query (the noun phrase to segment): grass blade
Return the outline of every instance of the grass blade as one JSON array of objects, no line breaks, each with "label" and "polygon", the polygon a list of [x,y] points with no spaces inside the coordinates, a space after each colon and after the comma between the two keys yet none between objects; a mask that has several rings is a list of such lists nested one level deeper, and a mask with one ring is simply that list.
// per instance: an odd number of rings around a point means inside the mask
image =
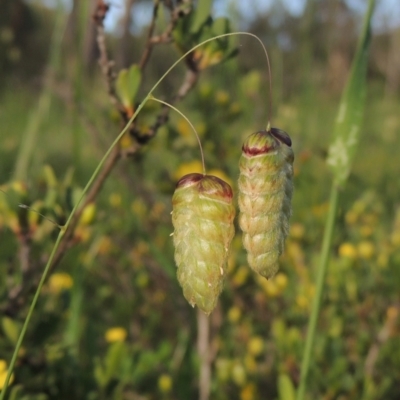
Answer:
[{"label": "grass blade", "polygon": [[329,210],[324,234],[322,251],[316,279],[316,290],[309,322],[305,347],[301,368],[300,382],[296,399],[303,400],[306,390],[308,373],[311,361],[312,350],[316,329],[326,273],[334,229],[339,197],[339,189],[345,182],[350,172],[351,162],[354,157],[363,115],[366,86],[366,75],[370,37],[370,27],[372,14],[375,4],[375,0],[369,0],[367,12],[365,16],[362,32],[359,40],[356,54],[352,64],[352,68],[340,104],[335,124],[333,141],[330,148],[328,162],[334,173],[334,180],[331,190]]},{"label": "grass blade", "polygon": [[328,164],[333,171],[336,184],[341,185],[345,182],[350,172],[357,145],[358,144],[366,94],[366,86],[365,84],[368,60],[368,53],[370,41],[370,31],[371,19],[374,6],[376,0],[370,0],[368,6],[364,19],[362,31],[358,43],[357,49],[348,80],[341,99],[335,124],[333,140],[329,149],[328,160]]}]

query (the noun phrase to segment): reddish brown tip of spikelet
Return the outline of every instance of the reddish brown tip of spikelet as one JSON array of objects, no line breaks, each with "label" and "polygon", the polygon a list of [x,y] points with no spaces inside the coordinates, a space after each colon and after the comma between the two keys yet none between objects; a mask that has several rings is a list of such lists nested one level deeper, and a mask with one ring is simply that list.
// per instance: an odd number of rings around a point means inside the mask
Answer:
[{"label": "reddish brown tip of spikelet", "polygon": [[242,147],[242,152],[248,156],[256,156],[262,154],[266,154],[275,150],[283,143],[290,147],[292,143],[290,138],[288,134],[284,131],[277,128],[271,128],[270,131],[263,130],[255,133],[249,136]]},{"label": "reddish brown tip of spikelet", "polygon": [[208,197],[213,198],[220,200],[224,200],[230,202],[233,198],[233,193],[232,189],[229,184],[217,177],[212,175],[205,175],[197,173],[192,173],[184,176],[177,182],[176,189],[180,188],[187,187],[194,185],[199,184],[198,188],[198,192],[201,194],[207,195]]},{"label": "reddish brown tip of spikelet", "polygon": [[289,226],[288,222],[291,214],[291,200],[293,189],[292,179],[293,175],[293,165],[294,156],[289,135],[285,132],[277,128],[255,132],[248,137],[242,147],[242,154],[239,166],[240,170],[239,183],[239,205],[240,211],[239,224],[243,232],[243,242],[247,252],[248,263],[253,270],[267,278],[271,278],[279,269],[278,257],[283,253],[285,239],[288,233]]}]

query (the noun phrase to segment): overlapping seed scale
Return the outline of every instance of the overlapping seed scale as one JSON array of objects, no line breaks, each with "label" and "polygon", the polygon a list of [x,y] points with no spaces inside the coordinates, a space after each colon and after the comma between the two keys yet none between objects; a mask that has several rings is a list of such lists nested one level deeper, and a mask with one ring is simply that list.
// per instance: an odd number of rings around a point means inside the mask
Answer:
[{"label": "overlapping seed scale", "polygon": [[178,268],[177,276],[185,297],[192,306],[196,305],[208,315],[214,308],[223,285],[223,281],[229,246],[234,234],[234,227],[233,222],[235,211],[232,202],[232,191],[228,184],[215,177],[192,174],[181,179],[174,194],[172,220],[175,229],[174,233],[175,259]]}]

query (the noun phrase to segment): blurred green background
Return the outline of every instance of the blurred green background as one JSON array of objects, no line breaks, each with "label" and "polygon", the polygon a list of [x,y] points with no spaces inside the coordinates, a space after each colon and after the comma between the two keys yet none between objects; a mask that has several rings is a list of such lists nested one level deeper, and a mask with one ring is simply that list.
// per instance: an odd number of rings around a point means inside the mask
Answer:
[{"label": "blurred green background", "polygon": [[[150,100],[137,120],[136,133],[127,134],[121,143],[121,157],[94,201],[87,205],[76,228],[70,247],[45,284],[18,358],[9,393],[9,399],[194,399],[198,391],[198,368],[196,312],[186,303],[176,279],[172,245],[171,200],[177,179],[189,172],[201,172],[199,146],[188,124],[173,110],[151,140],[142,140],[160,113],[160,105]],[[256,277],[247,266],[239,229],[233,242],[226,283],[216,310],[211,315],[212,399],[285,400],[282,376],[297,384],[327,208],[331,177],[325,162],[341,93],[348,75],[366,5],[361,1],[326,0],[251,2],[214,2],[211,16],[228,18],[231,31],[246,30],[259,36],[268,49],[272,70],[272,124],[290,133],[295,153],[295,188],[290,232],[279,273],[270,281]],[[0,389],[32,296],[59,230],[53,223],[17,205],[26,204],[62,225],[105,151],[123,128],[128,109],[118,109],[108,95],[107,83],[99,68],[96,25],[91,16],[100,2],[77,0],[70,2],[3,0],[0,22]],[[393,20],[393,3],[382,0],[375,11],[368,77],[368,91],[361,141],[348,185],[342,195],[309,380],[308,399],[339,400],[398,400],[400,396],[400,165],[397,157],[400,146],[400,21]],[[232,42],[238,53],[230,54],[223,46],[206,47],[211,61],[196,68],[197,82],[176,106],[187,115],[197,129],[204,148],[207,171],[225,179],[237,193],[238,162],[244,137],[266,126],[269,111],[266,60],[261,48],[255,39],[238,35]],[[111,1],[105,22],[108,57],[115,62],[114,73],[142,61],[153,10],[152,1]],[[193,21],[175,25],[170,43],[156,44],[142,73],[133,109],[174,61],[217,28],[211,24],[198,35]],[[191,67],[182,63],[161,83],[154,96],[171,101]],[[159,6],[154,35],[167,31],[173,10],[180,8],[190,16],[191,2],[163,1]]]}]

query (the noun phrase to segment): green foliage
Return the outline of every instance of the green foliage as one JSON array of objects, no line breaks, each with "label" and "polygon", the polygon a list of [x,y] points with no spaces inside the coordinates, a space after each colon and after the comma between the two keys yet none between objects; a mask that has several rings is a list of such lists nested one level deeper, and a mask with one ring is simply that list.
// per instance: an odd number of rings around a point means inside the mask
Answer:
[{"label": "green foliage", "polygon": [[141,71],[138,65],[133,65],[128,69],[123,69],[120,71],[116,80],[116,91],[122,103],[126,110],[129,117],[133,116],[134,103],[136,95],[140,86],[141,80]]},{"label": "green foliage", "polygon": [[[210,11],[212,0],[207,0],[203,2],[199,2],[199,6],[193,12],[189,13],[179,21],[173,35],[176,45],[183,54],[201,42],[215,36],[225,34],[230,32],[230,21],[226,18],[222,18],[212,19]],[[223,37],[209,43],[194,51],[192,58],[195,68],[202,70],[219,63],[232,57],[237,53],[233,37]]]},{"label": "green foliage", "polygon": [[292,382],[290,378],[287,374],[280,374],[278,378],[278,385],[279,399],[282,400],[295,400],[295,390],[293,386]]}]

